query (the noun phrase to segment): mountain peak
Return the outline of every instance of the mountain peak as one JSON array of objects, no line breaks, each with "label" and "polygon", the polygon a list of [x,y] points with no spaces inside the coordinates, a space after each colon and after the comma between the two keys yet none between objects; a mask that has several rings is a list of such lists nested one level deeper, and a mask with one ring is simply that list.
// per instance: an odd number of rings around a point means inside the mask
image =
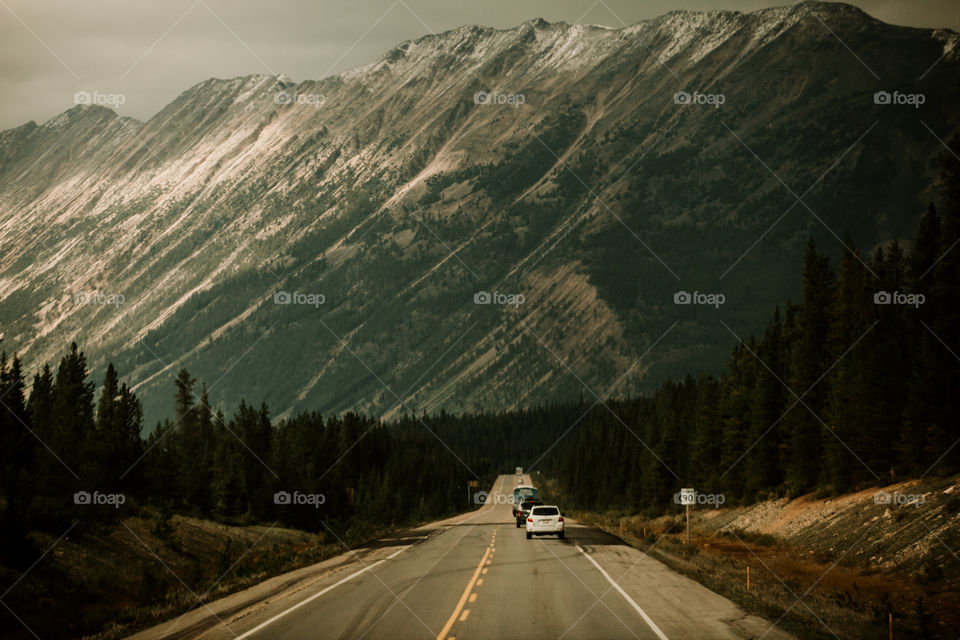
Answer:
[{"label": "mountain peak", "polygon": [[[824,219],[845,219],[865,248],[887,237],[903,237],[928,189],[925,173],[936,150],[925,130],[895,126],[905,109],[873,104],[876,81],[819,23],[820,18],[863,55],[891,87],[930,66],[944,47],[928,30],[880,27],[847,4],[806,3],[756,12],[675,12],[625,29],[534,20],[507,30],[467,26],[400,44],[374,64],[297,85],[296,101],[277,95],[291,77],[274,74],[205,80],[184,92],[138,130],[105,107],[78,105],[56,119],[63,126],[13,129],[0,136],[0,285],[7,337],[31,364],[54,360],[73,336],[85,334],[93,367],[104,367],[107,355],[132,378],[149,416],[167,405],[169,370],[203,361],[195,376],[223,382],[219,403],[254,396],[277,410],[390,410],[381,386],[349,351],[316,330],[318,313],[328,314],[391,388],[410,388],[411,406],[432,410],[545,403],[580,391],[514,320],[522,316],[532,332],[571,347],[555,356],[572,364],[591,388],[607,388],[644,353],[637,346],[675,321],[688,322],[663,265],[686,278],[732,269],[728,291],[737,323],[749,326],[757,301],[791,297],[783,267],[802,258],[795,239],[819,227],[807,216],[787,216],[769,235],[770,218],[793,203],[737,138],[741,135],[771,169],[798,184],[816,184],[825,166],[846,195],[823,194]],[[647,369],[618,387],[627,392],[726,357],[729,335],[689,327],[691,348],[658,351]],[[922,118],[937,132],[956,130],[959,64],[947,55],[930,72]],[[122,305],[73,304],[64,294],[96,291],[126,296]],[[479,290],[521,295],[535,305],[474,304]],[[326,296],[324,305],[275,303],[277,290]],[[679,103],[677,91],[723,93],[726,103]],[[252,333],[265,329],[265,341],[236,369],[224,354],[245,354]],[[617,218],[656,248],[659,262],[620,229]],[[855,139],[871,121],[886,117],[884,134]],[[444,362],[421,380],[416,362]],[[602,210],[594,204],[593,189],[609,195]],[[137,338],[148,336],[155,355],[145,354]],[[763,242],[740,263],[756,237]]]}]

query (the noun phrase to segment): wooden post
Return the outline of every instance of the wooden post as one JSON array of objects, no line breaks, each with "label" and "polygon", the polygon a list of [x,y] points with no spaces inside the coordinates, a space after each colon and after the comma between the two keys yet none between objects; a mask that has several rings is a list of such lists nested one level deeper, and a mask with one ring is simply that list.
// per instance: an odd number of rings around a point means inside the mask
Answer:
[{"label": "wooden post", "polygon": [[749,593],[750,587],[750,566],[748,565],[746,569],[746,580],[747,590]]},{"label": "wooden post", "polygon": [[690,540],[690,533],[689,510],[689,503],[686,507],[686,539],[688,543]]},{"label": "wooden post", "polygon": [[889,640],[893,640],[892,618],[892,612],[888,614],[889,618]]}]

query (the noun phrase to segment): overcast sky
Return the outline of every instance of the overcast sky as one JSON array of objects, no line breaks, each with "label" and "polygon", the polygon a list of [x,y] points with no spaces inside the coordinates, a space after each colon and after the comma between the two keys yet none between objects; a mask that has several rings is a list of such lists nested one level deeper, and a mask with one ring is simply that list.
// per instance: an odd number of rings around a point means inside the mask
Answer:
[{"label": "overcast sky", "polygon": [[[371,62],[400,41],[470,23],[505,28],[539,16],[548,20],[623,26],[676,9],[732,9],[748,11],[767,6],[791,4],[790,0],[488,0],[480,2],[442,0],[23,0],[0,0],[0,130],[34,120],[40,123],[73,106],[74,92],[85,91],[124,95],[124,102],[115,109],[122,114],[146,120],[191,85],[211,77],[225,78],[256,73],[285,73],[295,80],[318,79],[345,69]],[[854,4],[886,22],[924,27],[947,27],[960,32],[960,0],[854,0]]]}]

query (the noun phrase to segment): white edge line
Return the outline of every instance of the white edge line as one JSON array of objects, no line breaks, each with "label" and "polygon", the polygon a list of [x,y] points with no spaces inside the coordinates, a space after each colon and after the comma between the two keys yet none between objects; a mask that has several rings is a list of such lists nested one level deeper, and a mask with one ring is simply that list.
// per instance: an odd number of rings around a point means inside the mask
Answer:
[{"label": "white edge line", "polygon": [[387,560],[395,557],[400,553],[413,545],[409,545],[403,547],[386,558],[380,560],[361,569],[331,585],[326,587],[320,591],[276,615],[250,630],[236,637],[234,640],[242,640],[256,633],[290,613],[316,599],[337,587],[381,564]]},{"label": "white edge line", "polygon": [[588,554],[584,550],[579,544],[577,548],[584,556],[588,560],[595,566],[608,581],[639,614],[650,627],[660,640],[670,640],[659,628],[640,606],[617,584],[605,570]]}]

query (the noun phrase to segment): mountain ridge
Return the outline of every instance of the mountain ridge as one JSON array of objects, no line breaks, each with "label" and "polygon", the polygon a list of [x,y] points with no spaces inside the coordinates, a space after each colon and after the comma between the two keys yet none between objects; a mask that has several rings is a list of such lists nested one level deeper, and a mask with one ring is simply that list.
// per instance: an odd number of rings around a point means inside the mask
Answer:
[{"label": "mountain ridge", "polygon": [[[940,86],[957,77],[956,33],[886,25],[849,6],[806,3],[754,12],[672,13],[619,29],[531,21],[507,30],[467,26],[401,43],[370,64],[314,81],[259,74],[198,82],[143,123],[98,106],[79,105],[47,121],[0,132],[0,318],[10,342],[32,363],[53,360],[71,338],[86,343],[97,368],[113,357],[157,415],[173,373],[181,366],[232,389],[211,394],[215,402],[265,399],[281,413],[307,407],[366,410],[504,408],[568,397],[587,386],[622,393],[645,389],[663,378],[720,366],[730,336],[701,309],[679,310],[669,300],[674,290],[722,286],[737,303],[725,318],[749,329],[760,327],[771,304],[796,294],[792,264],[772,269],[757,260],[799,259],[800,238],[813,233],[838,250],[836,235],[852,226],[862,247],[909,234],[925,206],[936,143],[907,113],[871,104],[877,89],[922,87],[930,95],[921,116],[936,131],[955,130],[955,88]],[[791,215],[756,250],[748,247],[793,201],[752,152],[801,192],[837,163],[816,196],[824,225]],[[327,297],[318,313],[271,303],[275,292],[315,292]],[[525,293],[528,306],[498,309],[471,303],[474,292]],[[723,109],[674,104],[676,91],[723,92]],[[680,340],[639,367],[630,367],[676,319]],[[476,104],[480,91],[525,97],[522,105]],[[250,381],[236,378],[242,354],[260,341]],[[93,292],[123,294],[121,305],[77,303]],[[281,336],[321,354],[310,362]],[[893,149],[909,168],[893,172]],[[874,120],[887,142],[869,136]],[[940,56],[925,82],[915,79]],[[269,361],[283,354],[290,367]]]}]

